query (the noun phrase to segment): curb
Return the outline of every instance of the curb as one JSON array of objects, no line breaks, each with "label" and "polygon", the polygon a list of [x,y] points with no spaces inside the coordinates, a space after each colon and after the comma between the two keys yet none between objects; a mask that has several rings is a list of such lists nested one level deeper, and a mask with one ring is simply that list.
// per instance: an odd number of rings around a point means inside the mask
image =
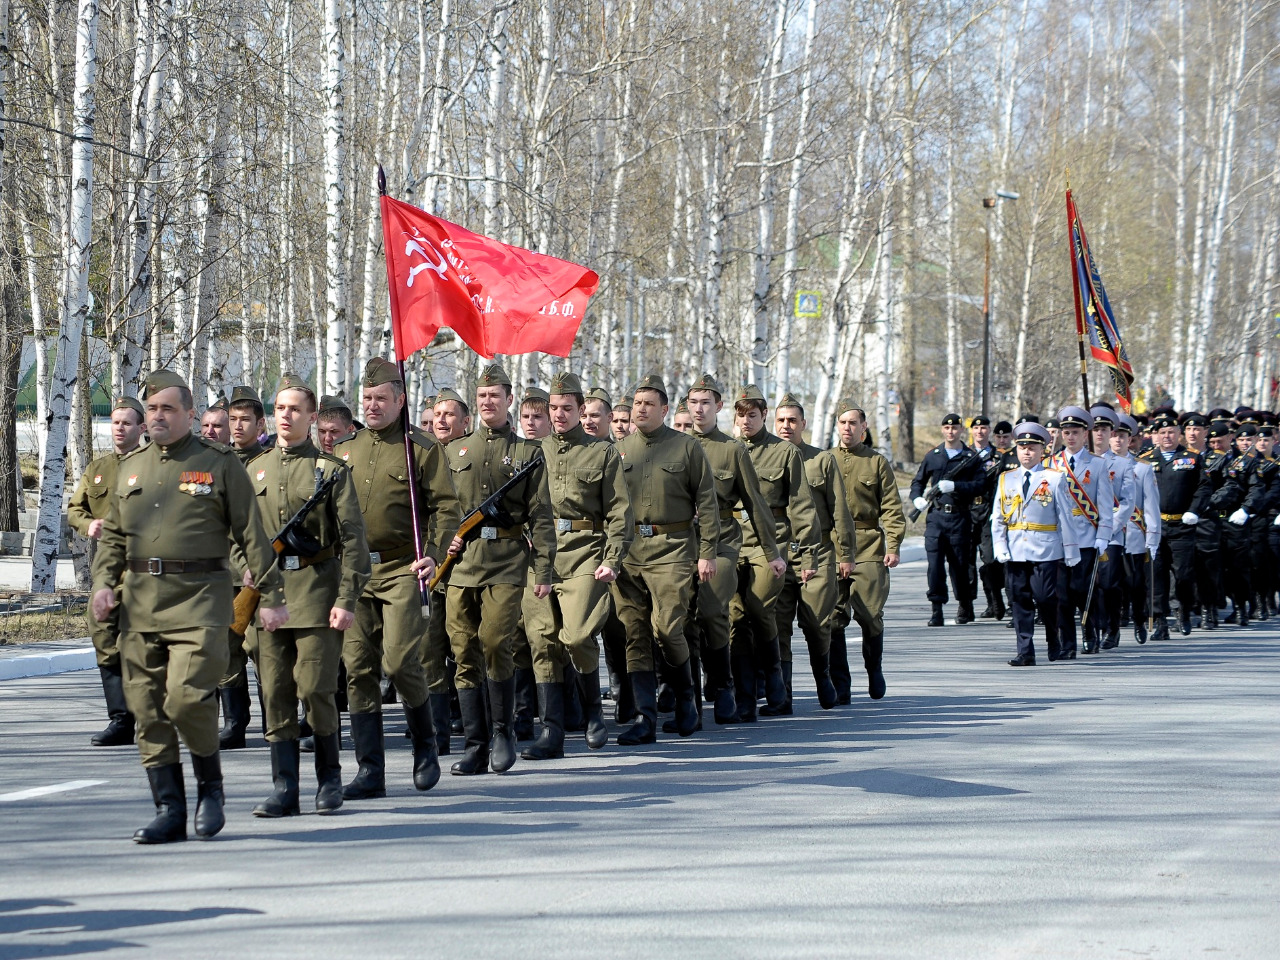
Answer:
[{"label": "curb", "polygon": [[62,650],[50,653],[25,655],[0,659],[0,681],[52,675],[95,668],[97,663],[95,650],[91,646],[85,649]]}]

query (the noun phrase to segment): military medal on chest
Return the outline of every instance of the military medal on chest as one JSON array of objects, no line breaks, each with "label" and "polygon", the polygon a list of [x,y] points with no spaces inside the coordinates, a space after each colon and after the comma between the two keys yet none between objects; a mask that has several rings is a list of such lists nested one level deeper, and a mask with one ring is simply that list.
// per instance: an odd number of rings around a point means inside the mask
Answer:
[{"label": "military medal on chest", "polygon": [[184,471],[180,475],[179,491],[193,495],[207,495],[211,493],[213,478],[211,473],[206,471]]}]

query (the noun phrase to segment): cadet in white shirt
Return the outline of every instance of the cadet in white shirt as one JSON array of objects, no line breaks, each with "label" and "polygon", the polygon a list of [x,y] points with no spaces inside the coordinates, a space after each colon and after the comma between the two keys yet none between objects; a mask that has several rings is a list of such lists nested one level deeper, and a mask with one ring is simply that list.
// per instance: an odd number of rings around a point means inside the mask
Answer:
[{"label": "cadet in white shirt", "polygon": [[1051,438],[1047,430],[1035,422],[1022,422],[1015,429],[1019,467],[1004,472],[998,482],[991,524],[994,553],[997,561],[1005,564],[1006,583],[1011,601],[1011,617],[1017,635],[1018,655],[1008,663],[1012,666],[1028,666],[1036,664],[1033,642],[1035,615],[1038,607],[1045,629],[1049,660],[1075,659],[1075,650],[1067,651],[1061,642],[1059,627],[1059,590],[1063,569],[1080,565],[1081,553],[1075,539],[1072,512],[1074,505],[1066,490],[1065,477],[1061,472],[1044,468],[1044,451]]},{"label": "cadet in white shirt", "polygon": [[1133,510],[1124,528],[1124,578],[1113,608],[1108,597],[1107,616],[1109,628],[1118,634],[1122,613],[1127,604],[1132,613],[1135,639],[1141,645],[1148,639],[1147,618],[1148,614],[1151,568],[1159,547],[1161,535],[1161,518],[1158,487],[1151,464],[1140,460],[1130,452],[1132,435],[1138,434],[1138,425],[1133,418],[1120,413],[1110,443],[1113,452],[1128,459],[1132,465]]},{"label": "cadet in white shirt", "polygon": [[1059,629],[1065,658],[1074,658],[1076,651],[1076,613],[1089,603],[1090,608],[1085,625],[1082,652],[1088,654],[1096,653],[1100,647],[1099,627],[1102,617],[1101,591],[1094,587],[1092,602],[1088,598],[1095,564],[1102,565],[1112,535],[1113,497],[1107,463],[1084,448],[1092,422],[1090,414],[1079,406],[1066,406],[1059,413],[1059,436],[1065,447],[1050,460],[1049,467],[1062,473],[1064,485],[1072,501],[1072,509],[1069,521],[1075,543],[1079,545],[1082,561],[1076,569],[1063,571],[1059,592]]},{"label": "cadet in white shirt", "polygon": [[[1093,421],[1093,448],[1107,465],[1108,476],[1112,489],[1112,531],[1104,562],[1100,564],[1096,592],[1101,595],[1101,601],[1097,606],[1098,632],[1106,637],[1101,642],[1102,650],[1118,647],[1120,630],[1119,608],[1126,573],[1124,561],[1126,525],[1133,511],[1135,493],[1132,461],[1126,456],[1118,455],[1111,448],[1111,441],[1119,415],[1110,404],[1102,403],[1093,406],[1090,411]],[[1099,503],[1100,510],[1106,512],[1106,504]]]}]

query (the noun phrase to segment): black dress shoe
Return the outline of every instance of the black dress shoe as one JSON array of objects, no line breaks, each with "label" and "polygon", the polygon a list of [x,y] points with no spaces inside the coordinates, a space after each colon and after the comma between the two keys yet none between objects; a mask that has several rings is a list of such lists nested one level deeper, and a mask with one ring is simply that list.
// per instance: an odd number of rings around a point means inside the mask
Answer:
[{"label": "black dress shoe", "polygon": [[1075,660],[1077,657],[1076,651],[1073,650],[1059,655],[1056,659],[1059,661],[1070,660]]},{"label": "black dress shoe", "polygon": [[1157,617],[1155,621],[1155,626],[1150,638],[1153,641],[1161,641],[1168,640],[1170,637],[1167,619],[1163,617]]},{"label": "black dress shoe", "polygon": [[1188,637],[1192,631],[1192,624],[1190,615],[1185,615],[1180,618],[1179,627],[1181,634]]},{"label": "black dress shoe", "polygon": [[1148,638],[1148,635],[1145,623],[1137,622],[1134,625],[1134,633],[1136,642],[1140,645],[1145,644]]},{"label": "black dress shoe", "polygon": [[973,608],[971,603],[964,603],[959,605],[956,617],[954,621],[955,625],[964,625],[973,622],[975,619]]},{"label": "black dress shoe", "polygon": [[982,619],[991,619],[996,618],[996,614],[994,608],[991,604],[988,604],[979,616]]},{"label": "black dress shoe", "polygon": [[1017,667],[1032,666],[1036,664],[1035,658],[1020,656],[1008,661],[1008,665]]},{"label": "black dress shoe", "polygon": [[1109,632],[1106,639],[1101,644],[1101,649],[1114,649],[1119,645],[1120,639],[1120,630],[1118,628],[1113,631]]}]

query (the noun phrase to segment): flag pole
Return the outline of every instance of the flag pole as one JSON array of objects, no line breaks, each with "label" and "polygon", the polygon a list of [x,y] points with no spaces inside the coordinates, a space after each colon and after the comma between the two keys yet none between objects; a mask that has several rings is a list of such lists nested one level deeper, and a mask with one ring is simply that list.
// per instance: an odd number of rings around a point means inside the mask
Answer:
[{"label": "flag pole", "polygon": [[[420,522],[417,480],[417,470],[413,455],[412,423],[410,415],[405,364],[398,342],[396,342],[397,367],[404,392],[401,419],[404,438],[406,465],[413,535],[415,562],[421,562],[424,555]],[[426,580],[418,577],[417,581],[422,619],[427,620],[430,614],[430,595]],[[380,163],[377,168],[377,181],[380,198],[387,195],[385,173]],[[395,294],[394,277],[388,269],[389,297],[394,302]]]},{"label": "flag pole", "polygon": [[[1071,193],[1068,169],[1067,174],[1066,202],[1068,221],[1068,238],[1071,263],[1071,279],[1074,297],[1076,326],[1084,409],[1088,412],[1091,408],[1089,397],[1086,350],[1085,344],[1086,336],[1084,320],[1084,310],[1079,281],[1079,271],[1078,258],[1083,257],[1083,250],[1077,251],[1077,216]],[[1092,431],[1088,436],[1089,450],[1093,451]]]}]

